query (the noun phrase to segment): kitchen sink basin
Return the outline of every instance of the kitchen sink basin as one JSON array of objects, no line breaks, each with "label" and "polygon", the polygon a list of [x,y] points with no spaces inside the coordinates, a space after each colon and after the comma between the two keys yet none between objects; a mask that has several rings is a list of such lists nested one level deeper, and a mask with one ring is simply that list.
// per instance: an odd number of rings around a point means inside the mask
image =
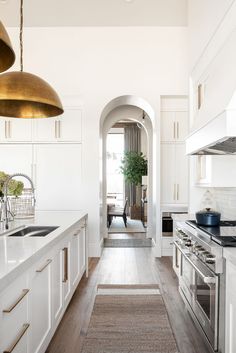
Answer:
[{"label": "kitchen sink basin", "polygon": [[10,237],[42,237],[46,236],[50,233],[58,228],[58,226],[29,226],[27,227],[26,227],[8,235]]}]

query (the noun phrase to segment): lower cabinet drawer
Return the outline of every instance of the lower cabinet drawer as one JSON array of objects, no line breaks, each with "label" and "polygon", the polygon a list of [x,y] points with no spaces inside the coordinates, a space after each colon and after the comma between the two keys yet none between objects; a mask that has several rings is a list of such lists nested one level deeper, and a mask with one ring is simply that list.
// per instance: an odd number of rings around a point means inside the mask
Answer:
[{"label": "lower cabinet drawer", "polygon": [[27,276],[23,275],[15,281],[0,294],[0,352],[15,352],[13,353],[22,352],[27,352],[27,338],[29,329],[28,308],[28,303],[29,289],[27,283]]},{"label": "lower cabinet drawer", "polygon": [[171,249],[173,246],[173,241],[174,243],[173,237],[166,237],[164,238],[163,236],[162,241],[162,248],[165,249]]}]

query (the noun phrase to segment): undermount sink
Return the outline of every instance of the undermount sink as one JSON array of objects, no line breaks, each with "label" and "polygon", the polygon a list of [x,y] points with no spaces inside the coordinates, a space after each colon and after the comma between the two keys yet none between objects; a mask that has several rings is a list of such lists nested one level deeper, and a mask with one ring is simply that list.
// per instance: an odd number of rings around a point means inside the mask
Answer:
[{"label": "undermount sink", "polygon": [[58,226],[30,226],[26,227],[8,235],[9,237],[13,236],[14,237],[36,237],[42,237],[46,236],[50,233],[58,228]]}]

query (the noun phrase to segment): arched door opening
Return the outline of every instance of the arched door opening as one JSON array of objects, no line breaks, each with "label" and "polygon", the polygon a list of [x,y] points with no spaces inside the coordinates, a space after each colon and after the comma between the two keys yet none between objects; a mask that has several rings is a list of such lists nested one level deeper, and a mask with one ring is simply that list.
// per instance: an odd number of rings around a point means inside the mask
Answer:
[{"label": "arched door opening", "polygon": [[[100,127],[101,147],[101,179],[100,186],[101,208],[101,234],[103,238],[108,238],[110,233],[128,233],[127,232],[144,233],[140,238],[144,237],[155,241],[155,198],[154,194],[155,186],[155,181],[153,137],[153,129],[154,113],[148,103],[139,98],[131,96],[123,96],[115,99],[106,106],[102,114]],[[109,165],[109,156],[112,160],[117,158],[117,151],[112,151],[117,148],[112,144],[112,140],[120,143],[120,153],[124,142],[124,129],[128,130],[131,126],[140,134],[140,146],[139,150],[148,160],[148,174],[146,178],[143,178],[143,189],[139,191],[139,195],[135,195],[136,199],[135,207],[131,215],[129,211],[128,225],[126,229],[122,224],[125,220],[119,217],[119,221],[115,217],[112,227],[109,228],[109,206],[113,207],[116,204],[123,208],[127,194],[127,190],[122,189],[122,174],[113,176],[113,180],[109,180],[109,175],[108,171]],[[147,216],[147,228],[143,227],[141,220],[134,220],[134,218],[139,218],[142,209],[142,221],[146,221],[144,216]],[[144,201],[144,194],[145,184],[148,184],[146,194],[146,202],[141,204],[141,197]],[[117,169],[118,165],[117,162],[113,160],[115,166]],[[114,136],[116,132],[120,136]],[[144,179],[148,180],[145,183]],[[140,204],[137,203],[140,199]],[[116,184],[114,188],[114,181]]]}]

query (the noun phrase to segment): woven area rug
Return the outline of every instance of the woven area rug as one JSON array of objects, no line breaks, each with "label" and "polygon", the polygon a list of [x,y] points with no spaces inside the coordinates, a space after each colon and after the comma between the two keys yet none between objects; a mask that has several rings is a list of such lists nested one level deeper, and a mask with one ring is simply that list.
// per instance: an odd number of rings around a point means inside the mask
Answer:
[{"label": "woven area rug", "polygon": [[114,218],[109,229],[108,228],[108,233],[145,233],[146,231],[146,230],[143,226],[141,221],[139,220],[132,220],[128,217],[127,223],[127,227],[124,226],[124,223],[122,218],[116,217],[118,218]]},{"label": "woven area rug", "polygon": [[111,239],[105,238],[104,241],[104,247],[120,248],[141,247],[151,247],[153,246],[151,238],[141,239]]},{"label": "woven area rug", "polygon": [[170,324],[164,302],[157,285],[135,285],[131,286],[127,285],[99,285],[97,294],[89,326],[88,331],[83,344],[82,353],[179,353],[173,333]]}]

